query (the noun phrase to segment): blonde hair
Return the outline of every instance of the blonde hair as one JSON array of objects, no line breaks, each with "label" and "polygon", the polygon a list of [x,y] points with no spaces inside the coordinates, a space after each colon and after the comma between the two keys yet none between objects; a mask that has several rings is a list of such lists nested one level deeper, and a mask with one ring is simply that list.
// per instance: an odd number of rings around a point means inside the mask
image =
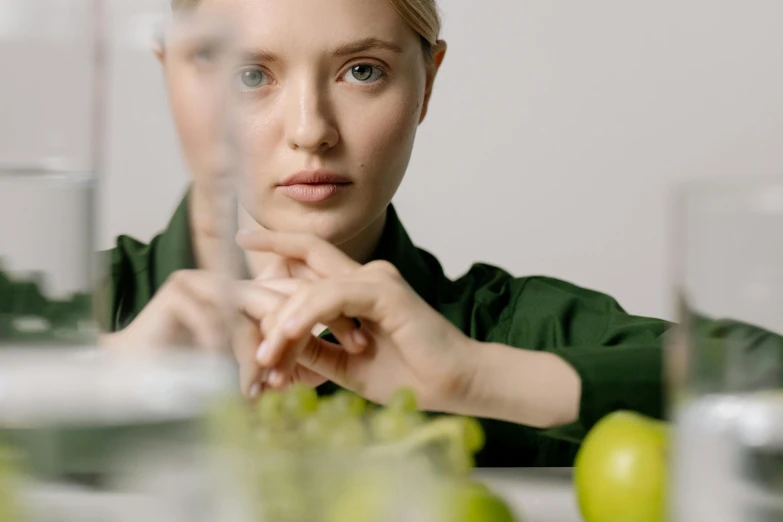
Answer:
[{"label": "blonde hair", "polygon": [[[441,20],[437,6],[437,0],[388,0],[406,22],[415,32],[419,34],[422,40],[422,44],[428,56],[430,56],[432,47],[437,43],[441,29]],[[195,7],[202,0],[172,0],[172,5],[175,10]]]}]

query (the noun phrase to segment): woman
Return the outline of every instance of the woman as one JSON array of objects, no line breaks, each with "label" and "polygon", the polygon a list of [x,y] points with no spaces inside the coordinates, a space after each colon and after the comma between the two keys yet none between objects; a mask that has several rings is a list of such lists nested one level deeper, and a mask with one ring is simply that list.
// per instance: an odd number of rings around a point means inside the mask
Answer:
[{"label": "woman", "polygon": [[[446,44],[438,39],[440,25],[434,0],[174,0],[174,10],[229,7],[240,21],[239,40],[247,59],[235,76],[244,115],[238,125],[242,160],[245,165],[238,242],[243,249],[251,280],[240,285],[240,307],[245,317],[234,345],[244,391],[251,397],[299,378],[328,393],[340,385],[381,403],[399,386],[414,387],[425,410],[480,416],[487,432],[487,447],[479,457],[479,465],[570,465],[581,436],[602,416],[616,409],[631,409],[655,417],[663,416],[661,339],[669,326],[662,321],[630,316],[610,297],[549,278],[516,278],[493,266],[477,265],[457,281],[448,280],[436,259],[413,245],[390,203],[408,166],[418,125],[424,120],[438,70],[446,56]],[[159,51],[176,124],[193,178],[192,188],[164,232],[147,245],[122,236],[112,254],[110,345],[139,345],[193,342],[205,347],[217,346],[226,325],[219,312],[221,282],[214,270],[220,247],[198,223],[198,216],[209,215],[209,118],[198,111],[196,79],[207,57],[179,52],[164,44]],[[323,323],[334,336],[323,335]]]}]

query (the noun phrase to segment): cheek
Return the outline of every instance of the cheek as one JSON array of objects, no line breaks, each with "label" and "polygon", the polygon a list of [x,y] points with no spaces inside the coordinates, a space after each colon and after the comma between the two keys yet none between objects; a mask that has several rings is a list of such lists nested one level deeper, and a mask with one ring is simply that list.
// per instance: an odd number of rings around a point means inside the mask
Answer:
[{"label": "cheek", "polygon": [[[272,182],[268,177],[282,174],[273,166],[281,163],[277,160],[281,154],[284,143],[280,132],[279,117],[276,108],[268,106],[247,106],[242,108],[241,114],[236,121],[236,134],[239,158],[239,169],[241,186],[253,193],[259,192],[259,198],[267,185]],[[283,164],[283,174],[287,170]],[[292,164],[291,169],[296,166]]]},{"label": "cheek", "polygon": [[394,170],[404,170],[408,163],[417,129],[421,105],[419,93],[412,90],[392,93],[388,96],[366,105],[359,111],[355,110],[355,105],[345,108],[344,117],[340,119],[343,140],[351,156],[362,164],[370,172],[376,172],[380,175],[392,175]]},{"label": "cheek", "polygon": [[185,71],[172,71],[168,78],[169,90],[169,95],[173,116],[185,157],[193,175],[197,178],[203,177],[210,171],[217,160],[216,155],[216,147],[219,137],[217,133],[219,119],[215,93],[204,82],[199,80],[195,75]]},{"label": "cheek", "polygon": [[238,111],[239,115],[235,121],[239,148],[242,155],[250,159],[259,158],[264,158],[268,161],[276,144],[280,143],[280,136],[276,129],[275,122],[279,120],[278,108],[269,105],[259,106],[251,104],[242,106]]}]

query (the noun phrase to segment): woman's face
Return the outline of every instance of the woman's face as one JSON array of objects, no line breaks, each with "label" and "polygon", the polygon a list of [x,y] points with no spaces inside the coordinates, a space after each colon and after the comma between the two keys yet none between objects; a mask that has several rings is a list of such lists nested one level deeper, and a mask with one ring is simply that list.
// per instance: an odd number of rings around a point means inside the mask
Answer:
[{"label": "woman's face", "polygon": [[[237,23],[237,41],[243,60],[232,73],[238,118],[234,122],[239,144],[242,176],[240,199],[247,214],[267,229],[312,232],[338,245],[353,238],[382,217],[400,183],[408,165],[418,124],[423,119],[435,73],[446,49],[440,49],[433,63],[425,59],[420,39],[387,0],[204,0],[200,9],[227,8]],[[173,114],[196,187],[205,185],[210,169],[210,144],[214,142],[214,119],[203,107],[199,89],[200,57],[171,52],[163,55]]]}]

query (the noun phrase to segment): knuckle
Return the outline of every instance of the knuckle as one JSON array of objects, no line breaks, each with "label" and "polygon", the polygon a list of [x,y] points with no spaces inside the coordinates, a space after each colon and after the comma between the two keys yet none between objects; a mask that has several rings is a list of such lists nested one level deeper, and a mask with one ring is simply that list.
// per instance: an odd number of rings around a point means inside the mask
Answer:
[{"label": "knuckle", "polygon": [[306,364],[310,366],[314,366],[318,364],[322,357],[323,351],[323,347],[321,343],[315,338],[311,338],[308,343],[302,354],[305,360]]},{"label": "knuckle", "polygon": [[389,277],[393,279],[401,279],[402,277],[399,271],[396,266],[389,262],[384,260],[377,261],[373,261],[367,265],[368,270],[385,277]]},{"label": "knuckle", "polygon": [[303,287],[300,287],[292,296],[290,300],[293,304],[295,304],[299,307],[312,303],[315,298],[317,294],[317,289],[313,286],[307,286]]},{"label": "knuckle", "polygon": [[277,322],[276,314],[272,313],[265,316],[261,321],[261,331],[267,334],[269,333]]},{"label": "knuckle", "polygon": [[178,270],[173,273],[169,276],[168,283],[172,286],[176,287],[180,287],[188,284],[192,277],[195,271],[191,270]]}]

